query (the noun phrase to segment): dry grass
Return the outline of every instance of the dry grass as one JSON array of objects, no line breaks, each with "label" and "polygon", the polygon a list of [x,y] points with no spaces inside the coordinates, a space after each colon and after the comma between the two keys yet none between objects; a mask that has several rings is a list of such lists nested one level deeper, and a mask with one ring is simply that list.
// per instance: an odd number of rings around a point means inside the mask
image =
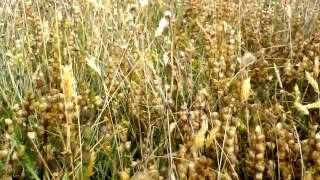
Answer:
[{"label": "dry grass", "polygon": [[320,179],[320,133],[318,129],[320,113],[319,82],[320,28],[320,3],[316,0],[309,1],[229,0],[186,0],[182,1],[126,0],[121,1],[107,0],[1,0],[0,6],[0,179],[173,179]]}]

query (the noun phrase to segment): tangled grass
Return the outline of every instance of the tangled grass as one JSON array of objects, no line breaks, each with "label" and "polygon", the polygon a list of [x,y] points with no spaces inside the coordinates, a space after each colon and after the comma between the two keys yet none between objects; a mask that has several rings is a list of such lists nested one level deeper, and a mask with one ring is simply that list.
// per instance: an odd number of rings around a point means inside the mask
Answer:
[{"label": "tangled grass", "polygon": [[181,0],[174,1],[134,0],[1,0],[0,8],[0,179],[118,179],[122,180],[159,179],[194,179],[302,179],[307,180],[320,179],[320,132],[318,128],[320,121],[319,61],[320,53],[320,2],[316,0],[303,1],[271,0]]}]

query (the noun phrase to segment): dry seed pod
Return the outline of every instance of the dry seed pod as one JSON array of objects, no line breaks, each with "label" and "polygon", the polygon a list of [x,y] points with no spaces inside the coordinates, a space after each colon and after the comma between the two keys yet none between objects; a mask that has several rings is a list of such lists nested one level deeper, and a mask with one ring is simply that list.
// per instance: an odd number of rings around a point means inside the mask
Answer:
[{"label": "dry seed pod", "polygon": [[130,175],[125,171],[121,171],[120,173],[119,171],[120,180],[129,180],[130,179]]},{"label": "dry seed pod", "polygon": [[257,126],[255,129],[254,133],[252,136],[251,141],[251,145],[247,158],[246,162],[251,173],[252,171],[254,174],[255,179],[262,179],[264,170],[265,170],[265,164],[264,160],[265,152],[266,148],[265,137],[260,126]]},{"label": "dry seed pod", "polygon": [[314,149],[311,155],[311,157],[314,163],[314,167],[313,165],[314,169],[317,169],[315,170],[320,171],[320,133],[317,133],[315,137],[315,142]]},{"label": "dry seed pod", "polygon": [[5,150],[0,150],[0,159],[3,159],[7,157],[8,153],[9,153],[7,149],[3,149]]}]

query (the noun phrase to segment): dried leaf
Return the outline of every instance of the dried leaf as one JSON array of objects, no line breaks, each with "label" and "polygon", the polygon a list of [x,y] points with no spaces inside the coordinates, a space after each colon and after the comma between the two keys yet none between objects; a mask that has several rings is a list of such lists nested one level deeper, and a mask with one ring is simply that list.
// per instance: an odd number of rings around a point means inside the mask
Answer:
[{"label": "dried leaf", "polygon": [[306,105],[304,106],[308,109],[313,109],[320,108],[320,101]]},{"label": "dried leaf", "polygon": [[208,126],[208,120],[204,120],[203,122],[202,120],[201,129],[198,131],[200,132],[204,134],[205,134],[206,130],[207,132]]},{"label": "dried leaf", "polygon": [[315,92],[320,93],[319,90],[318,84],[316,80],[311,76],[309,72],[306,71],[305,74],[305,76],[308,82],[313,88],[315,91]]},{"label": "dried leaf", "polygon": [[96,72],[101,76],[101,69],[96,65],[95,60],[93,57],[87,57],[86,60],[87,64],[90,68]]},{"label": "dried leaf", "polygon": [[298,102],[299,102],[301,98],[301,94],[299,88],[297,84],[295,84],[294,88],[294,92],[296,97],[295,101]]},{"label": "dried leaf", "polygon": [[164,17],[162,18],[161,19],[159,23],[159,25],[155,32],[155,37],[157,37],[161,36],[165,28],[169,25],[169,21]]},{"label": "dried leaf", "polygon": [[163,54],[163,59],[164,65],[167,65],[169,63],[170,59],[168,55],[170,53],[167,52]]},{"label": "dried leaf", "polygon": [[200,149],[204,144],[205,138],[205,134],[208,128],[208,120],[204,120],[202,123],[201,128],[197,134],[196,133],[195,141],[195,145],[196,149]]},{"label": "dried leaf", "polygon": [[218,128],[213,128],[209,133],[206,139],[206,147],[210,147],[214,142],[216,138],[216,136],[217,136],[220,129]]},{"label": "dried leaf", "polygon": [[309,115],[309,112],[307,107],[298,102],[294,102],[294,107],[300,112],[306,115]]},{"label": "dried leaf", "polygon": [[294,88],[295,96],[299,96],[300,98],[300,92],[299,88],[297,84],[295,84]]},{"label": "dried leaf", "polygon": [[250,78],[248,78],[244,80],[242,84],[241,93],[241,101],[243,102],[247,100],[251,94],[251,89]]},{"label": "dried leaf", "polygon": [[276,73],[277,79],[279,82],[280,87],[283,88],[283,87],[280,75],[279,71],[275,63],[274,64],[274,68]]},{"label": "dried leaf", "polygon": [[178,123],[174,122],[170,124],[169,127],[169,132],[172,133],[172,132],[176,126],[177,124]]}]

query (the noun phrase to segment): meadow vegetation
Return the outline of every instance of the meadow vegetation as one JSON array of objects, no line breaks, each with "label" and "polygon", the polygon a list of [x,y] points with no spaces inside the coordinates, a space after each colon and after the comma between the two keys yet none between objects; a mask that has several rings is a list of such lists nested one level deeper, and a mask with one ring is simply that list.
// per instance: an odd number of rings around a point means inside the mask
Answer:
[{"label": "meadow vegetation", "polygon": [[302,179],[307,180],[320,179],[320,132],[318,128],[320,121],[319,61],[320,53],[320,2],[316,0],[158,0],[0,0],[0,179],[87,179],[154,180],[257,179]]}]

